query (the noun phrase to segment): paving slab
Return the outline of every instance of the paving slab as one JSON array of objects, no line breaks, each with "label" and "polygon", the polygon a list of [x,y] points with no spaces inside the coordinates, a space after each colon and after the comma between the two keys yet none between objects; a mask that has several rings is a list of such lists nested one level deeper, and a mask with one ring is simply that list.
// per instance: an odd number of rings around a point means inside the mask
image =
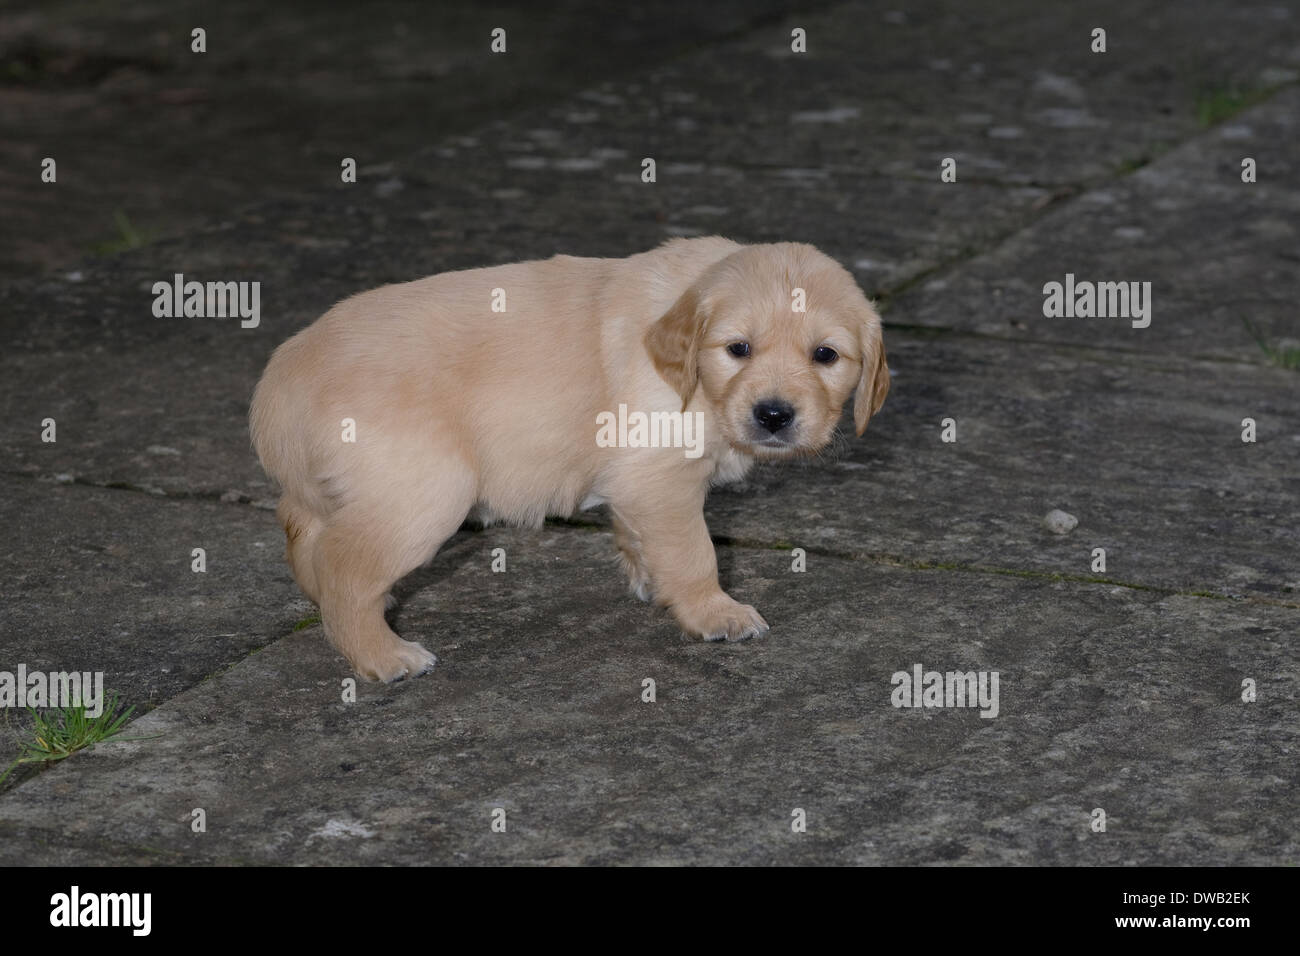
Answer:
[{"label": "paving slab", "polygon": [[[958,181],[993,181],[1006,184],[1068,186],[1092,181],[1149,158],[1200,131],[1209,94],[1258,92],[1298,79],[1300,28],[1295,12],[1278,5],[1205,6],[1194,11],[1186,4],[1104,2],[1081,5],[1018,0],[990,5],[934,0],[890,8],[860,0],[826,11],[791,16],[790,22],[807,28],[808,53],[792,54],[788,35],[759,29],[711,54],[742,82],[761,119],[784,117],[788,135],[777,138],[726,99],[710,97],[691,111],[695,134],[706,136],[709,157],[797,164],[800,157],[816,156],[816,166],[851,167],[938,181],[939,160],[947,155],[957,159]],[[694,77],[695,62],[674,61],[649,70],[652,77]],[[1093,31],[1106,31],[1106,52],[1093,52]],[[731,147],[714,140],[713,130],[726,133]]]},{"label": "paving slab", "polygon": [[[29,671],[102,671],[105,691],[120,693],[124,704],[146,710],[284,635],[313,608],[285,573],[283,535],[269,513],[217,500],[185,500],[125,491],[0,476],[0,526],[4,526],[6,545],[0,552],[0,670],[14,673],[20,663]],[[205,572],[194,571],[194,548],[202,548]],[[15,713],[15,726],[21,726],[26,712]]]},{"label": "paving slab", "polygon": [[[842,439],[828,455],[803,465],[757,467],[740,488],[715,490],[707,505],[712,534],[727,539],[837,554],[1118,580],[1133,585],[1300,604],[1300,530],[1294,518],[1300,495],[1300,377],[1292,370],[1251,364],[1198,361],[965,337],[913,335],[886,330],[894,378],[888,399],[861,439],[853,438],[851,420],[841,421]],[[1055,508],[1076,516],[1079,525],[1066,535],[1048,531],[1043,518]],[[1241,421],[1248,416],[1257,422],[1257,442],[1243,443]],[[1093,566],[1095,548],[1105,548],[1105,571]],[[943,441],[944,421],[952,419],[956,441]]]},{"label": "paving slab", "polygon": [[[99,745],[0,797],[0,859],[7,863],[568,864],[1295,864],[1297,855],[1295,610],[1039,580],[897,568],[825,558],[794,574],[784,554],[726,548],[719,559],[734,594],[759,606],[775,626],[767,637],[739,646],[689,642],[658,612],[623,593],[607,533],[557,528],[538,533],[492,528],[433,566],[395,615],[400,632],[425,639],[443,660],[431,675],[393,687],[361,684],[355,704],[341,700],[346,666],[313,628],[284,639],[134,722],[131,733],[153,739]],[[923,669],[999,672],[999,716],[985,719],[974,709],[895,709],[892,676]],[[491,547],[505,547],[508,571],[490,573]],[[1241,700],[1245,679],[1256,681],[1257,701]],[[792,832],[793,812],[802,809],[808,832]],[[192,830],[195,808],[205,811],[206,833]],[[497,807],[505,810],[505,833],[490,828]],[[641,700],[646,678],[655,680],[655,703]],[[1106,813],[1105,833],[1090,827],[1098,808]]]},{"label": "paving slab", "polygon": [[[897,321],[1015,339],[1123,349],[1158,356],[1201,356],[1270,363],[1270,352],[1300,351],[1300,327],[1294,303],[1300,287],[1300,192],[1294,187],[1300,168],[1300,88],[1292,87],[1126,177],[1088,192],[950,273],[934,276],[897,299]],[[1126,318],[1045,317],[1045,284],[1066,282],[1067,273],[1081,282],[1149,282],[1150,326],[1138,329]],[[1257,182],[1242,182],[1242,158],[1255,159]]]}]

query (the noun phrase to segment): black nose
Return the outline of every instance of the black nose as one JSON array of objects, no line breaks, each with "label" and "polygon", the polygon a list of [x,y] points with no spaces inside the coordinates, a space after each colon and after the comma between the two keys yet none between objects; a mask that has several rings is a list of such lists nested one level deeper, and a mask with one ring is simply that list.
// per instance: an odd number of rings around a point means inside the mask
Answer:
[{"label": "black nose", "polygon": [[795,409],[787,403],[780,401],[764,401],[754,406],[753,415],[756,421],[770,432],[775,433],[788,426],[795,416]]}]

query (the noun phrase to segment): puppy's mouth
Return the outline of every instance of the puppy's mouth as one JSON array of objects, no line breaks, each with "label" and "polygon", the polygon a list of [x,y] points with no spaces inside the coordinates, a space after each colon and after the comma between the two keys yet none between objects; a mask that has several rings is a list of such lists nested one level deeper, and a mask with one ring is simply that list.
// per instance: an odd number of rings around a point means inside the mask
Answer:
[{"label": "puppy's mouth", "polygon": [[794,434],[772,433],[757,429],[744,429],[741,438],[730,443],[737,450],[764,459],[774,459],[794,457],[810,454],[813,450],[804,443],[796,430]]}]

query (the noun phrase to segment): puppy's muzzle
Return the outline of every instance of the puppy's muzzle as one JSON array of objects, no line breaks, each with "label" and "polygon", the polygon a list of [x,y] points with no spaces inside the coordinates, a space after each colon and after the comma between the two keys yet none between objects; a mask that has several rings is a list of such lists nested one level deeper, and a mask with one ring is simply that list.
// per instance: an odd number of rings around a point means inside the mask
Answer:
[{"label": "puppy's muzzle", "polygon": [[788,427],[795,420],[795,409],[788,403],[777,400],[764,400],[753,407],[753,416],[756,422],[764,429],[774,435]]}]

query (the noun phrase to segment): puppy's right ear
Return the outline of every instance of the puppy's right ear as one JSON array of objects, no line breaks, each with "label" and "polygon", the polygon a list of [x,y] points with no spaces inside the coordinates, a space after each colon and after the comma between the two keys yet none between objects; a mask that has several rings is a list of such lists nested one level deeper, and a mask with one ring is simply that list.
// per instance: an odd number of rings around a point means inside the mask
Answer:
[{"label": "puppy's right ear", "polygon": [[684,292],[668,311],[650,327],[643,340],[657,372],[682,397],[683,411],[689,403],[698,385],[698,353],[706,322],[704,308],[699,295],[693,287]]}]

